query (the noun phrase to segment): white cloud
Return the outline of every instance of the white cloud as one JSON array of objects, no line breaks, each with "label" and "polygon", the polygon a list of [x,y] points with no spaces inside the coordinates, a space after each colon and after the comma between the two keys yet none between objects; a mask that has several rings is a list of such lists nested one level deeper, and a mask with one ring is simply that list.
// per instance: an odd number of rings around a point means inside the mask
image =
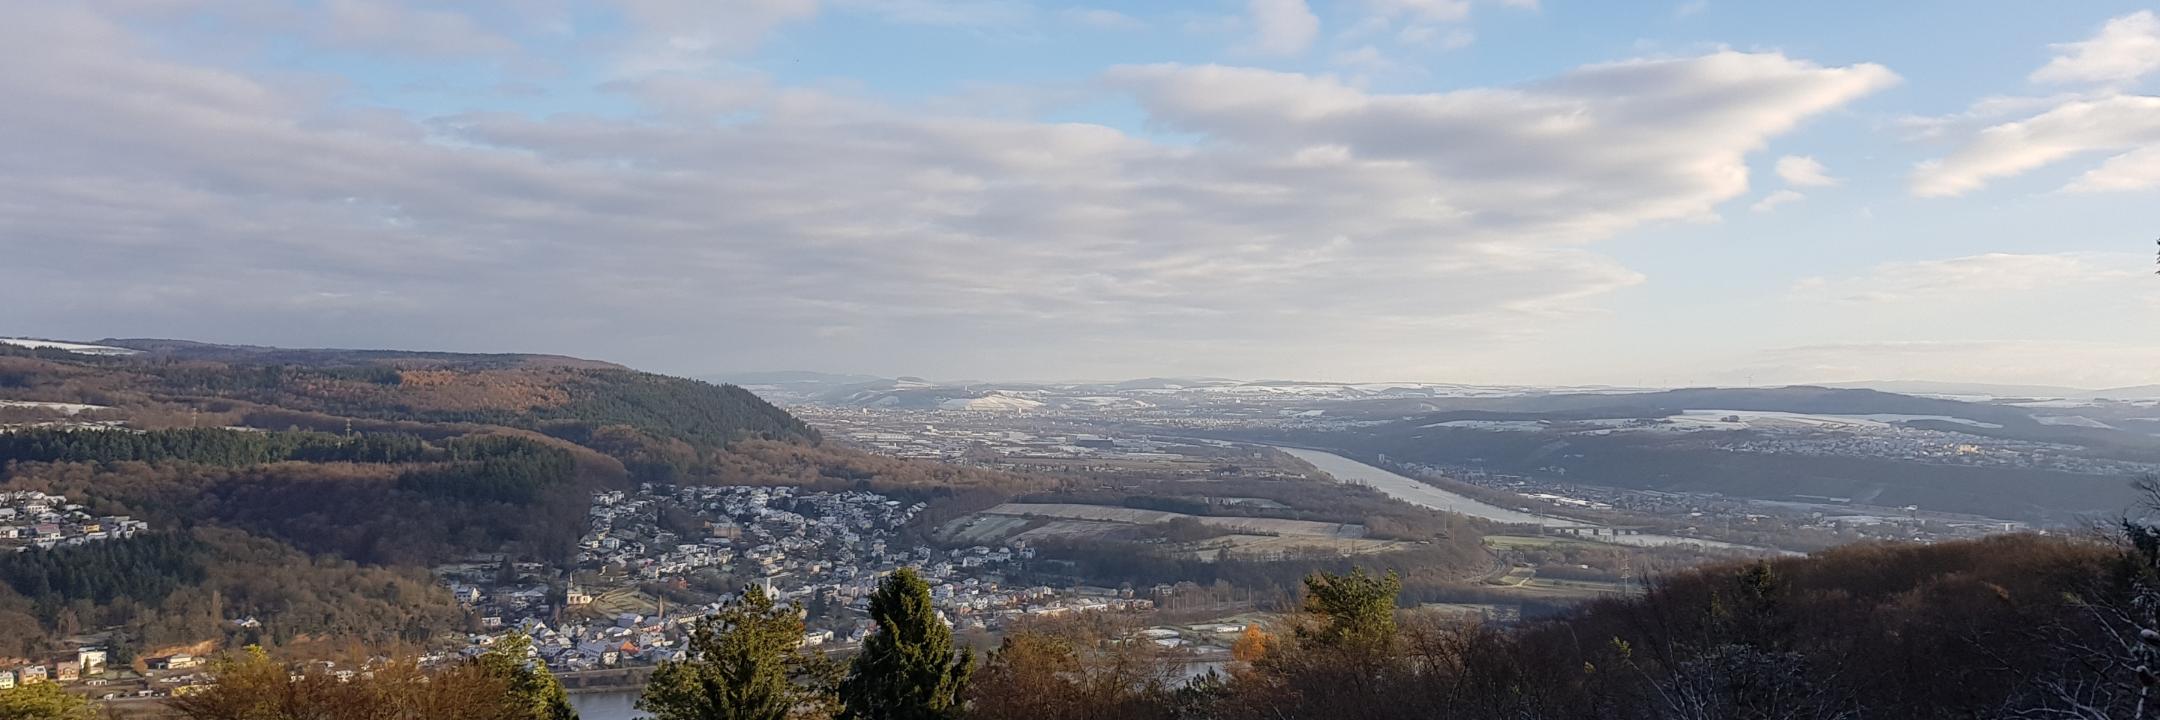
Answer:
[{"label": "white cloud", "polygon": [[1769,212],[1780,206],[1803,200],[1806,196],[1799,192],[1788,189],[1782,189],[1769,194],[1750,206],[1751,211],[1759,213]]},{"label": "white cloud", "polygon": [[[1912,192],[1923,197],[1957,196],[1982,187],[1994,179],[2013,176],[2078,155],[2100,151],[2133,151],[2160,143],[2160,97],[2117,95],[2094,100],[2072,100],[2029,119],[1995,125],[1982,131],[1949,156],[1918,165],[1912,179]],[[2136,182],[2136,170],[2149,161],[2149,154],[2133,152],[2121,155],[2075,184],[2072,189],[2132,189],[2152,186],[2150,182]]]},{"label": "white cloud", "polygon": [[1820,187],[1835,186],[1840,182],[1837,178],[1831,177],[1823,164],[1809,156],[1786,155],[1778,159],[1774,169],[1776,173],[1786,184],[1797,187]]},{"label": "white cloud", "polygon": [[1279,55],[1294,55],[1302,53],[1310,47],[1320,28],[1320,21],[1303,0],[1249,0],[1248,6],[1250,19],[1255,32],[1254,47],[1263,52]]},{"label": "white cloud", "polygon": [[2160,17],[2149,9],[2110,20],[2096,36],[2084,41],[2054,45],[2056,55],[2044,66],[2032,73],[2030,79],[2035,82],[2065,84],[2120,84],[2134,81],[2160,68]]},{"label": "white cloud", "polygon": [[0,95],[12,100],[0,129],[0,301],[20,327],[305,344],[557,349],[651,366],[808,365],[848,356],[957,374],[1110,375],[1171,370],[1236,374],[1392,375],[1406,355],[1440,356],[1471,338],[1518,337],[1594,312],[1604,294],[1644,279],[1590,244],[1643,223],[1700,218],[1748,190],[1748,161],[1774,137],[1896,80],[1880,66],[1826,67],[1768,52],[1596,64],[1528,85],[1422,94],[1372,94],[1331,78],[1229,67],[1161,65],[1110,70],[1103,86],[1131,96],[1152,122],[1187,136],[1164,144],[1101,126],[937,114],[746,78],[713,86],[709,76],[655,75],[618,87],[649,104],[635,117],[477,113],[424,119],[286,91],[245,73],[160,58],[131,28],[75,8],[41,8],[0,30]]},{"label": "white cloud", "polygon": [[2093,84],[2098,87],[2047,97],[1992,97],[1981,100],[1965,113],[1940,117],[1910,117],[1900,121],[1922,138],[1942,137],[2002,117],[2038,113],[1979,129],[1949,156],[1917,165],[1911,180],[1912,193],[1925,197],[1955,196],[1976,190],[1996,179],[2014,176],[2075,157],[2100,152],[2117,153],[2061,189],[2071,192],[2124,191],[2160,187],[2160,98],[2124,93],[2122,87],[2160,68],[2160,17],[2148,10],[2110,20],[2093,39],[2054,46],[2057,56],[2030,77],[2035,82]]},{"label": "white cloud", "polygon": [[2013,96],[2001,95],[1984,97],[1962,112],[1938,116],[1907,115],[1895,119],[1894,123],[1909,132],[1909,138],[1915,140],[1934,140],[1973,132],[2008,118],[2033,114],[2074,101],[2100,99],[2109,94],[2077,93],[2063,93],[2047,96]]},{"label": "white cloud", "polygon": [[2098,192],[2138,190],[2160,186],[2160,144],[2155,144],[2110,158],[2097,167],[2084,173],[2064,189],[2074,192]]},{"label": "white cloud", "polygon": [[1708,9],[1710,0],[1690,0],[1675,7],[1673,15],[1677,18],[1684,18],[1697,15]]}]

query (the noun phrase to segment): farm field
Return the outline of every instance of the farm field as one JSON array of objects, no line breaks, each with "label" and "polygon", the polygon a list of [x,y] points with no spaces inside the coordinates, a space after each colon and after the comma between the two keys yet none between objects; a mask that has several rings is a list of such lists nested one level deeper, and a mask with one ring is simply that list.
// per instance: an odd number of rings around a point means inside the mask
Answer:
[{"label": "farm field", "polygon": [[1363,525],[1265,518],[1196,516],[1164,511],[1108,506],[1067,503],[1006,503],[986,510],[982,514],[1095,521],[1128,524],[1156,524],[1189,517],[1207,525],[1257,534],[1276,534],[1288,536],[1329,537],[1351,539],[1365,537]]},{"label": "farm field", "polygon": [[1163,511],[1072,503],[1005,503],[953,521],[940,528],[940,535],[949,542],[991,544],[1010,541],[1139,539],[1145,535],[1144,527],[1188,519],[1229,531],[1228,535],[1171,546],[1168,551],[1207,561],[1223,554],[1241,558],[1274,557],[1302,552],[1328,552],[1351,555],[1398,549],[1415,543],[1367,539],[1363,525],[1264,518],[1199,516]]}]

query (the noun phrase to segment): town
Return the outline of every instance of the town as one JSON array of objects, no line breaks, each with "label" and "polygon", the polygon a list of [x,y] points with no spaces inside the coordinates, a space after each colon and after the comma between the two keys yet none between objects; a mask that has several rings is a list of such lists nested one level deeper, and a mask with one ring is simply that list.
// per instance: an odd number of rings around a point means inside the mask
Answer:
[{"label": "town", "polygon": [[1034,554],[1031,548],[975,546],[945,549],[903,542],[899,536],[922,507],[865,491],[825,492],[766,486],[667,486],[646,484],[634,492],[610,491],[595,494],[574,572],[556,579],[543,566],[487,556],[435,569],[478,620],[481,630],[470,635],[460,655],[478,654],[511,632],[529,636],[540,657],[554,669],[570,672],[662,662],[676,657],[692,622],[719,609],[747,584],[757,584],[781,600],[801,603],[806,611],[805,645],[845,648],[859,643],[872,627],[867,618],[868,597],[879,579],[901,567],[915,567],[930,584],[941,617],[958,630],[996,631],[1017,618],[1095,611],[1143,611],[1155,603],[1127,589],[1015,585],[1007,578]]}]

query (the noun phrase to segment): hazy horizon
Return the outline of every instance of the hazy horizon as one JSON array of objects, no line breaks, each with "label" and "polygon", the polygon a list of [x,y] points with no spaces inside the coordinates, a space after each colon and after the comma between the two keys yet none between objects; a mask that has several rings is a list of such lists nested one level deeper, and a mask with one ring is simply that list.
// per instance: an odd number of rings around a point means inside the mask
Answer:
[{"label": "hazy horizon", "polygon": [[1707,0],[1644,5],[1531,0],[1225,0],[1184,4],[1002,0],[495,0],[451,6],[407,0],[94,0],[2,10],[0,149],[0,334],[59,338],[158,337],[238,344],[564,354],[698,377],[753,367],[932,377],[1127,378],[1177,376],[1529,385],[1738,386],[1909,379],[2103,389],[2160,383],[2160,281],[2152,273],[2160,183],[2160,17],[2148,3],[1815,3],[1790,8]]}]

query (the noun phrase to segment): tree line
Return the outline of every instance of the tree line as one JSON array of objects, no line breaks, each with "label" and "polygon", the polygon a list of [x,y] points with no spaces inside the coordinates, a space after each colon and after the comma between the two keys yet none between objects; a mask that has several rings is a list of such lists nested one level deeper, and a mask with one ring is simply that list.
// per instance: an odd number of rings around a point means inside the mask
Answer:
[{"label": "tree line", "polygon": [[400,433],[370,433],[345,436],[314,432],[264,432],[216,428],[196,428],[153,430],[31,428],[0,434],[0,462],[189,462],[223,466],[242,466],[284,461],[389,463],[414,462],[425,459],[427,447],[419,437]]},{"label": "tree line", "polygon": [[229,645],[256,644],[277,647],[355,643],[376,647],[420,646],[447,633],[467,630],[472,622],[461,606],[421,568],[367,567],[329,556],[310,557],[285,544],[224,528],[196,528],[63,548],[0,554],[0,655],[33,657],[60,649],[59,640],[92,629],[116,629],[114,651],[213,640]]},{"label": "tree line", "polygon": [[101,604],[123,599],[144,603],[157,603],[177,588],[203,581],[206,572],[200,559],[202,545],[187,535],[174,533],[152,533],[132,537],[51,549],[32,548],[24,551],[0,554],[0,582],[32,601],[46,607],[84,598]]},{"label": "tree line", "polygon": [[444,445],[449,461],[439,466],[409,470],[400,475],[397,486],[403,489],[443,498],[529,504],[537,500],[549,489],[571,484],[575,477],[576,466],[570,451],[525,438],[508,436],[478,436],[451,440]]}]

